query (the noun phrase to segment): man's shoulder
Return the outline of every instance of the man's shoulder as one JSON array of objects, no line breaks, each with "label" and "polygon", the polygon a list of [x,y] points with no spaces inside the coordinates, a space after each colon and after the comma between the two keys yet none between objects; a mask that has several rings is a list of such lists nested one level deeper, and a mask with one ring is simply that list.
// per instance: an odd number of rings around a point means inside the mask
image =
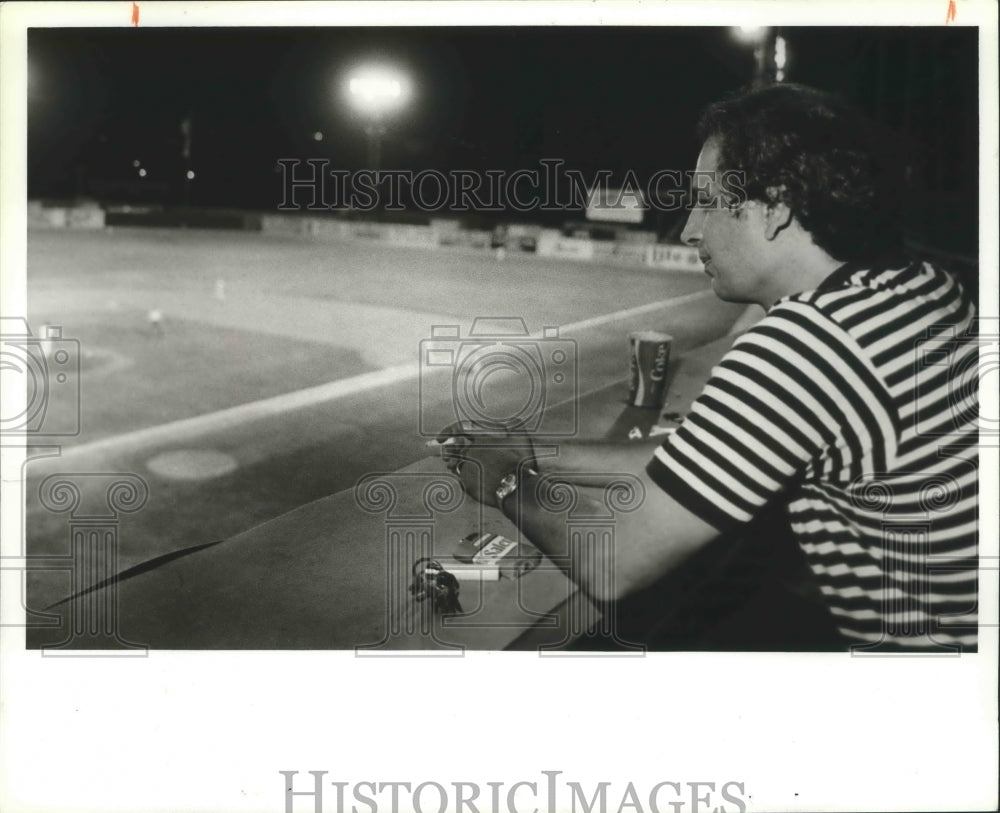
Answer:
[{"label": "man's shoulder", "polygon": [[853,266],[831,274],[829,279],[815,289],[790,296],[778,304],[807,303],[830,318],[841,319],[878,303],[893,304],[918,298],[932,298],[962,289],[955,276],[942,267],[929,261],[915,258],[901,258],[892,263],[865,267]]},{"label": "man's shoulder", "polygon": [[963,318],[970,306],[969,298],[956,277],[942,267],[927,261],[916,259],[888,267],[857,268],[815,289],[790,296],[778,302],[767,314],[777,320],[808,319],[814,322],[834,325],[845,333],[859,338],[872,333],[906,333],[913,330],[921,330],[924,322],[938,323]]},{"label": "man's shoulder", "polygon": [[790,298],[775,305],[758,321],[735,339],[730,349],[718,365],[723,369],[740,371],[753,377],[763,364],[769,364],[785,370],[788,375],[796,379],[804,377],[820,380],[831,370],[830,364],[857,366],[856,360],[867,355],[856,338],[814,304],[804,299]]}]

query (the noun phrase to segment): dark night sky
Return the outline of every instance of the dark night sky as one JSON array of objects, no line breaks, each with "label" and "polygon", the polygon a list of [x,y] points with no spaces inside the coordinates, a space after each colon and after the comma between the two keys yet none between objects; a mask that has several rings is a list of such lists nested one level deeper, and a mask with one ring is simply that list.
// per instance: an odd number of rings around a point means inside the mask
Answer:
[{"label": "dark night sky", "polygon": [[[327,157],[334,167],[353,170],[366,164],[363,129],[338,98],[336,87],[345,67],[364,56],[384,56],[407,68],[416,79],[416,98],[393,122],[385,141],[383,165],[389,169],[534,169],[539,158],[559,158],[584,171],[633,169],[641,179],[658,168],[689,168],[698,152],[692,124],[704,104],[748,82],[754,74],[752,48],[736,43],[728,28],[636,28],[32,29],[29,33],[29,195],[64,198],[82,192],[96,197],[176,202],[180,194],[180,122],[190,113],[194,122],[193,165],[198,177],[191,196],[197,204],[273,208],[280,195],[275,163],[279,157]],[[967,200],[976,175],[977,62],[975,29],[783,29],[789,45],[788,78],[843,93],[873,115],[906,132],[915,157],[918,186],[951,185],[946,194]],[[145,188],[136,181],[133,159],[149,169]],[[325,136],[318,144],[311,135],[319,129]]]}]

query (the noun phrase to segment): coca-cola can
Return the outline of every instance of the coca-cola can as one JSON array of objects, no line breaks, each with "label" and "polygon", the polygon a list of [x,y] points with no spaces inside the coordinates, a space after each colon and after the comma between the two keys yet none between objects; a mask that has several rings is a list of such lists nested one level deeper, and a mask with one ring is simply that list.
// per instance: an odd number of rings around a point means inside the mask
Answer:
[{"label": "coca-cola can", "polygon": [[629,375],[629,405],[660,409],[664,402],[666,372],[673,338],[671,335],[655,331],[637,331],[629,334],[630,352]]}]

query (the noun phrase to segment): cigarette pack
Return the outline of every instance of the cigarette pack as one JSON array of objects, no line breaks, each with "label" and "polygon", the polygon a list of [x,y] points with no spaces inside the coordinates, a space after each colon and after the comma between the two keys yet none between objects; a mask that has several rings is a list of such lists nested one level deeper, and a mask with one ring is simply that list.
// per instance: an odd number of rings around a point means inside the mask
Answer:
[{"label": "cigarette pack", "polygon": [[485,571],[498,571],[500,576],[508,578],[517,578],[535,568],[541,560],[541,554],[537,549],[525,543],[519,543],[498,534],[473,532],[462,539],[454,553],[455,559],[461,564],[471,567],[477,567]]}]

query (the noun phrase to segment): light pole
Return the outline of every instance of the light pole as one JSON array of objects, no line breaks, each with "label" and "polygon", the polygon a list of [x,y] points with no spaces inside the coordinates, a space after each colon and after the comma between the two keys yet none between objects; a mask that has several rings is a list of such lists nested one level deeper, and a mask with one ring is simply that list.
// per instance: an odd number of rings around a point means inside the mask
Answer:
[{"label": "light pole", "polygon": [[759,85],[782,81],[785,77],[786,49],[785,41],[773,27],[756,26],[734,28],[732,32],[737,41],[754,47],[755,63],[754,83]]},{"label": "light pole", "polygon": [[375,117],[370,121],[366,123],[365,130],[367,138],[367,160],[369,168],[377,174],[381,168],[382,139],[386,132],[386,126],[379,118]]},{"label": "light pole", "polygon": [[189,112],[180,125],[180,130],[182,137],[182,147],[181,151],[184,167],[183,199],[185,207],[189,207],[191,203],[191,182],[195,176],[191,167],[193,132],[193,115]]},{"label": "light pole", "polygon": [[389,67],[372,65],[355,69],[349,76],[347,86],[349,102],[363,118],[367,142],[367,158],[370,169],[378,174],[382,161],[382,141],[387,129],[386,118],[404,107],[409,97],[409,83],[403,74]]}]

